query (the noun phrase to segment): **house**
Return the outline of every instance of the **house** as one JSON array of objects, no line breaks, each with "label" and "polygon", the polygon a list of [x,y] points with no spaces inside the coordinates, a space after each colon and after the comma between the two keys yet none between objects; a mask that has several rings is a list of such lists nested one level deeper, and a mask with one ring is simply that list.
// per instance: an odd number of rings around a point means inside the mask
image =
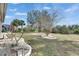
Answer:
[{"label": "house", "polygon": [[7,4],[5,3],[0,3],[0,38],[3,36],[1,35],[2,29],[2,24],[4,21],[5,16],[6,12],[6,10]]}]

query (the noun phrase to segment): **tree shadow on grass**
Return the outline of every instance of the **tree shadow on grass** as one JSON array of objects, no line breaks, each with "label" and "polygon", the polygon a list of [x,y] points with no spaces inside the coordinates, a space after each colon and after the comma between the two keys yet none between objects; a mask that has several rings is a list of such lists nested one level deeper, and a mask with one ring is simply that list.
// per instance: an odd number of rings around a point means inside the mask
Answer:
[{"label": "tree shadow on grass", "polygon": [[79,55],[79,51],[78,53],[79,49],[79,43],[78,45],[79,42],[77,41],[68,41],[70,40],[59,41],[58,39],[52,40],[46,39],[40,38],[42,39],[38,38],[40,39],[34,39],[36,40],[33,39],[28,41],[31,43],[29,43],[32,47],[33,48],[32,53],[33,56],[72,56]]}]

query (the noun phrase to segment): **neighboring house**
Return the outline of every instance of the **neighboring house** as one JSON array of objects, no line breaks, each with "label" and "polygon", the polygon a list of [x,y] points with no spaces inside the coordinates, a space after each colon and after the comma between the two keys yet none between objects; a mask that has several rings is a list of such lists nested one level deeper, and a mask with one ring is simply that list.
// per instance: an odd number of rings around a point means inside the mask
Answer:
[{"label": "neighboring house", "polygon": [[10,31],[10,25],[6,24],[3,24],[2,27],[2,32],[6,32]]}]

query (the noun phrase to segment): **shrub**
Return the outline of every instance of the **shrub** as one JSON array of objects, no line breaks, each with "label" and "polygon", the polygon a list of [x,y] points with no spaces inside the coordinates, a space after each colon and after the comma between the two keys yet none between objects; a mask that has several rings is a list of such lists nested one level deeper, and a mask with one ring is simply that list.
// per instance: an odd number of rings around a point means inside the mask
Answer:
[{"label": "shrub", "polygon": [[79,29],[75,29],[74,32],[75,34],[79,34]]}]

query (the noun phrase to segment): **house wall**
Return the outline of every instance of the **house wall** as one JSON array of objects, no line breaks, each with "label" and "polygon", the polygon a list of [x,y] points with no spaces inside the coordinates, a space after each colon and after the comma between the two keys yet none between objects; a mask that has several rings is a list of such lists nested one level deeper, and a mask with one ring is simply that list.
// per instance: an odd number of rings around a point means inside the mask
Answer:
[{"label": "house wall", "polygon": [[0,38],[3,38],[2,29],[2,22],[0,20]]},{"label": "house wall", "polygon": [[6,3],[0,3],[0,38],[3,38],[3,34],[1,33],[2,31],[2,22],[4,22],[5,15],[6,11],[6,5],[7,7]]},{"label": "house wall", "polygon": [[0,20],[0,34],[2,31],[2,22]]}]

